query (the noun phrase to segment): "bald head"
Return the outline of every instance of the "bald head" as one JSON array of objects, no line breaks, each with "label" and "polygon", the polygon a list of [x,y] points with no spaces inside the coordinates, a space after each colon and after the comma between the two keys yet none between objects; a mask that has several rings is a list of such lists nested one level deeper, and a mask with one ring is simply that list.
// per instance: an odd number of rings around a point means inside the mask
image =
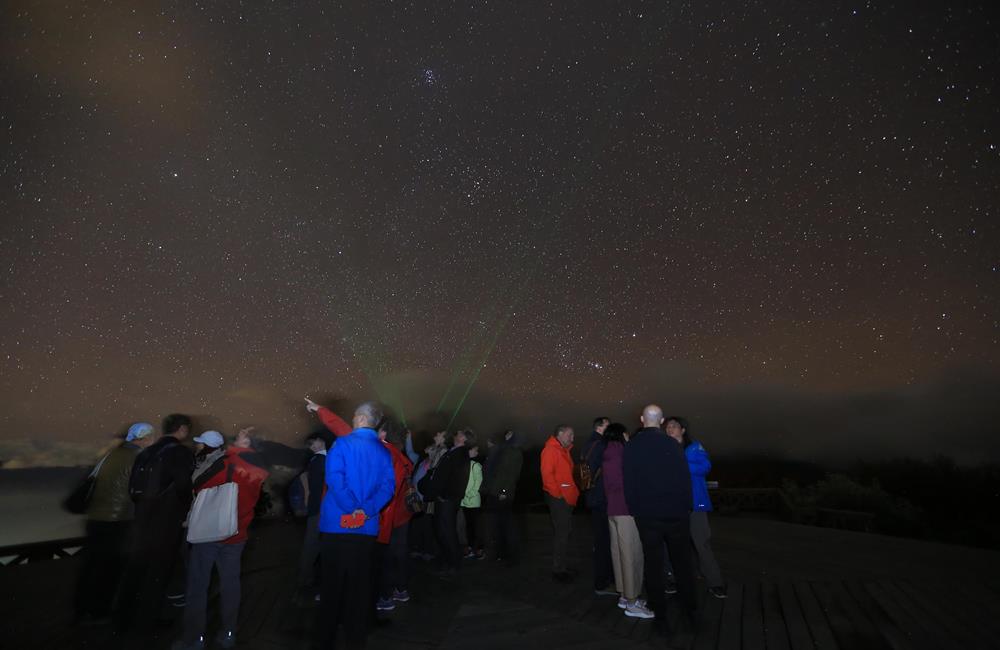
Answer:
[{"label": "bald head", "polygon": [[641,422],[644,427],[654,427],[658,428],[662,426],[664,418],[662,409],[658,405],[650,404],[643,408],[641,418]]}]

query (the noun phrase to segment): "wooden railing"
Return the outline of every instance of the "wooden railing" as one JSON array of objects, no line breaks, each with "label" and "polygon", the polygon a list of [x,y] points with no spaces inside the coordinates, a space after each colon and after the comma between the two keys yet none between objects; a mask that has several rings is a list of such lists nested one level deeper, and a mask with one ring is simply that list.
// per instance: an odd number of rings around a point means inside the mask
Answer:
[{"label": "wooden railing", "polygon": [[79,552],[83,546],[86,539],[85,537],[72,538],[53,540],[0,547],[0,566],[4,567],[70,557]]}]

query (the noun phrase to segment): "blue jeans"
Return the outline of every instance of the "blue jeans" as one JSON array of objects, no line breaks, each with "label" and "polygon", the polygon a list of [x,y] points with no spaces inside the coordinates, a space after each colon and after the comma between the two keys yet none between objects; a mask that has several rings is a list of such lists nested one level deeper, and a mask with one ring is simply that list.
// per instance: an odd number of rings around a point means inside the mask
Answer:
[{"label": "blue jeans", "polygon": [[187,643],[205,635],[208,594],[213,566],[217,568],[219,574],[222,632],[236,631],[241,594],[241,556],[246,543],[228,544],[220,542],[191,544],[186,591],[186,600],[183,623],[183,638]]}]

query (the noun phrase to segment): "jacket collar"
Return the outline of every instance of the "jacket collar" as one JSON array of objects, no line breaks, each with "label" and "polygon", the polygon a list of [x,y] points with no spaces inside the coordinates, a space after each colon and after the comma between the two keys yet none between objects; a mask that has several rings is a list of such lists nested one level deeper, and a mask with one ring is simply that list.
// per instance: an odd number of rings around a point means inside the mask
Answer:
[{"label": "jacket collar", "polygon": [[368,438],[373,438],[377,439],[378,435],[376,431],[373,429],[365,427],[360,427],[353,430],[350,435],[352,436],[357,435],[361,437]]}]

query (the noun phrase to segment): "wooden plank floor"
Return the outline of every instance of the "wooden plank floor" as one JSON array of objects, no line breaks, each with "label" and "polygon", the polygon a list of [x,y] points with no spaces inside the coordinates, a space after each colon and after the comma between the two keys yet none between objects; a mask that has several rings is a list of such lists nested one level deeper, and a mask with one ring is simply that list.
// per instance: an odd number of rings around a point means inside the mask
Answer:
[{"label": "wooden plank floor", "polygon": [[[670,621],[675,631],[668,639],[653,634],[652,622],[625,617],[613,597],[594,595],[589,576],[589,526],[585,517],[576,517],[571,553],[580,574],[569,586],[551,581],[551,543],[547,518],[540,514],[521,517],[523,562],[513,569],[488,561],[467,560],[457,579],[434,578],[424,563],[414,561],[411,582],[412,601],[381,617],[368,642],[373,650],[441,648],[449,650],[532,649],[637,649],[663,647],[702,650],[852,650],[859,648],[923,649],[1000,648],[1000,553],[798,526],[746,519],[713,519],[715,548],[729,582],[729,599],[713,599],[699,581],[699,612],[693,627],[681,624],[679,608],[671,599]],[[265,522],[255,527],[245,555],[239,645],[244,650],[308,649],[316,623],[316,603],[293,598],[296,561],[303,529],[293,522]],[[76,628],[70,624],[72,591],[77,559],[0,569],[4,610],[0,648],[108,648],[108,630],[100,628]],[[177,634],[176,624],[148,643],[150,650],[165,649]],[[753,537],[761,551],[756,565],[747,565]],[[209,633],[218,625],[214,599],[209,611]],[[914,564],[933,555],[937,564]],[[803,553],[820,559],[811,566]],[[784,556],[773,552],[785,542]]]}]

